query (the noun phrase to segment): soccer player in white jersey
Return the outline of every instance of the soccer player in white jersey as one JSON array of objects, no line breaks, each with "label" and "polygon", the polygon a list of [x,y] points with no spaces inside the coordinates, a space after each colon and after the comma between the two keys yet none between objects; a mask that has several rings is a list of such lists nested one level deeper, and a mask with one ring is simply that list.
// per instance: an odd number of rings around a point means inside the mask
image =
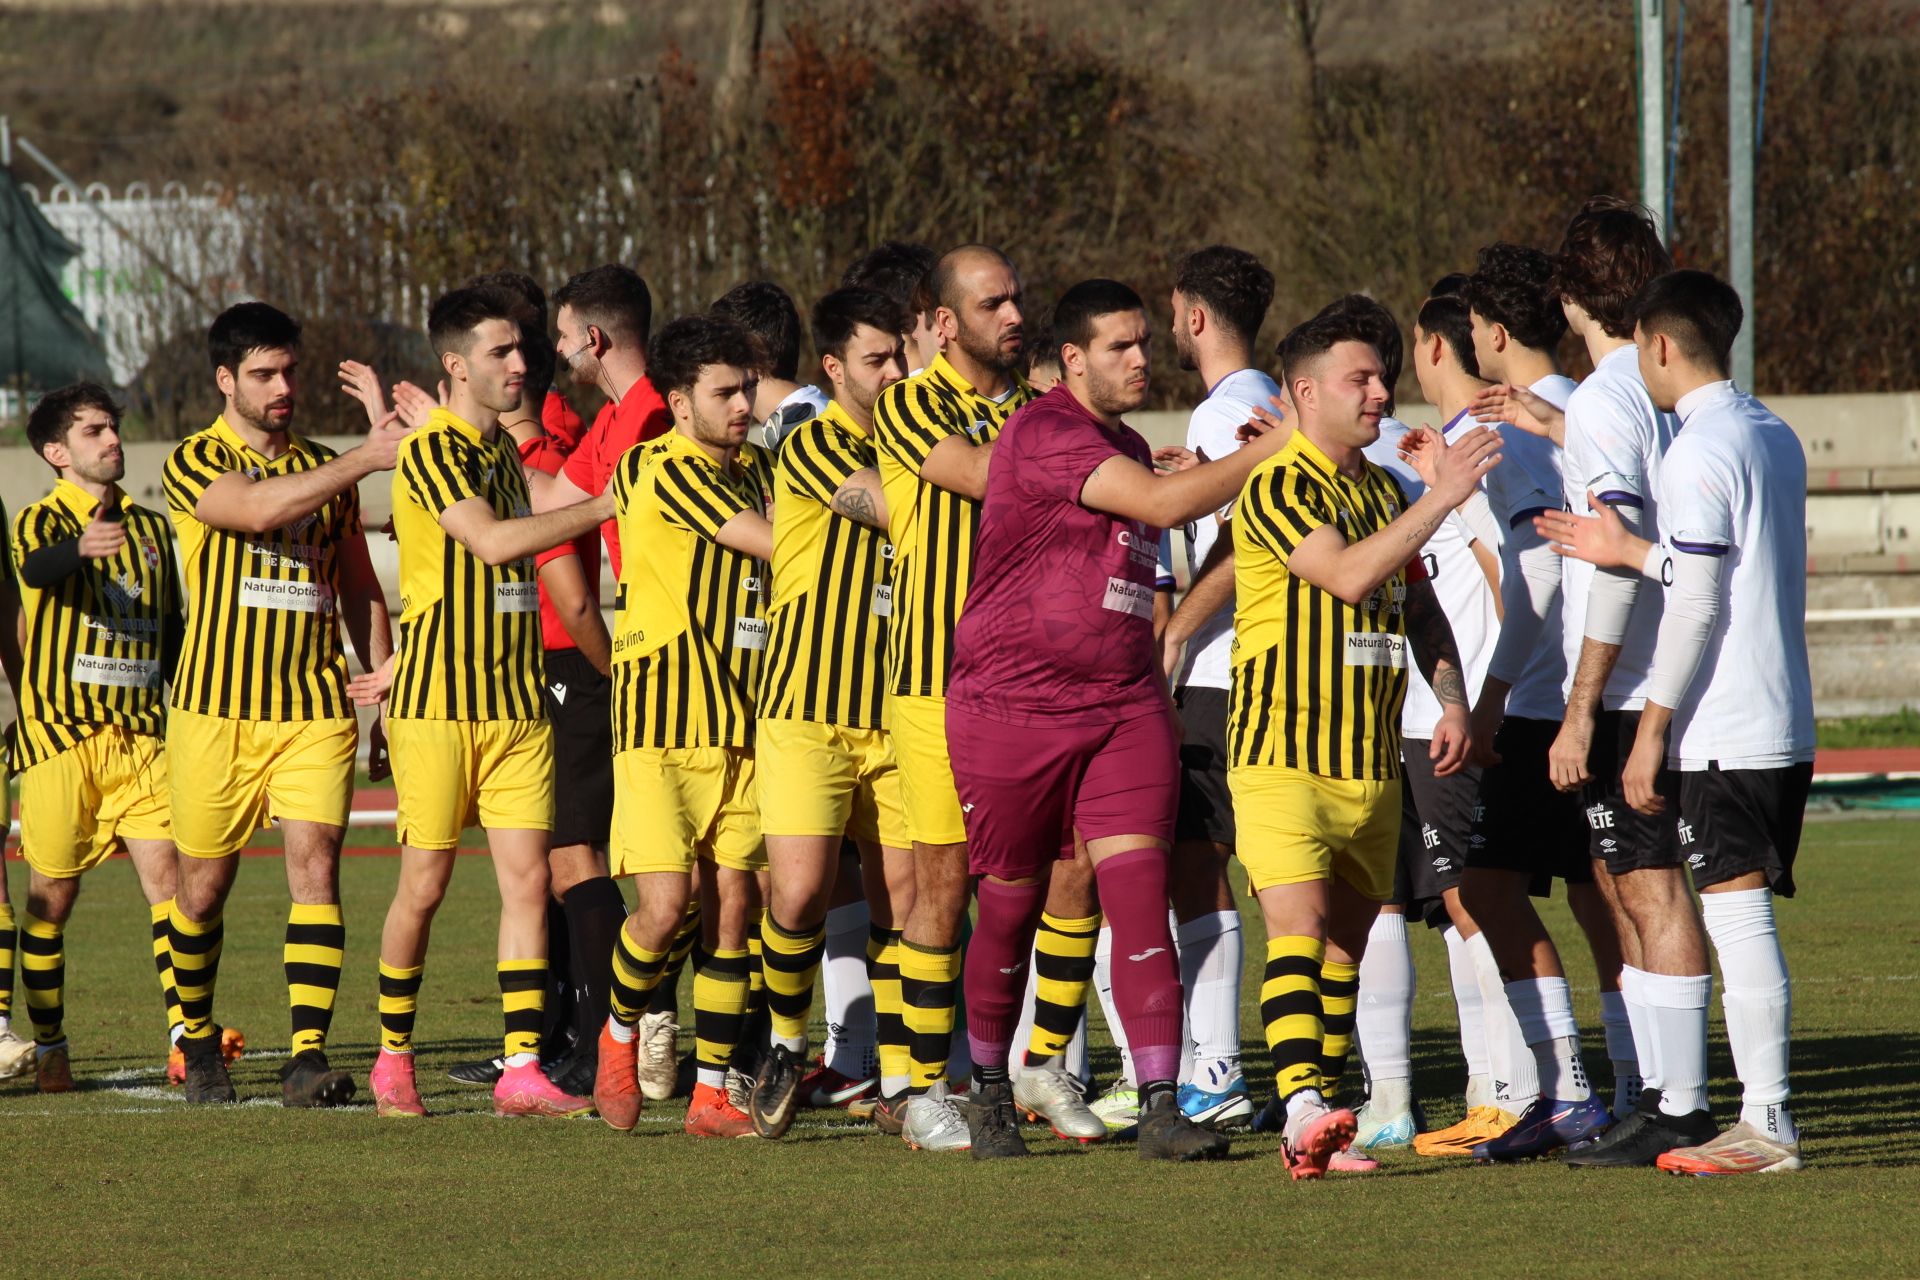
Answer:
[{"label": "soccer player in white jersey", "polygon": [[746,327],[761,351],[764,362],[754,396],[753,413],[759,424],[760,443],[774,453],[794,430],[824,413],[830,394],[818,385],[798,383],[802,320],[789,293],[771,281],[753,280],[737,285],[715,301],[710,311]]},{"label": "soccer player in white jersey", "polygon": [[[1167,652],[1185,655],[1170,675],[1182,724],[1181,791],[1171,869],[1192,1069],[1178,1093],[1183,1112],[1196,1122],[1219,1130],[1249,1124],[1254,1110],[1240,1065],[1239,1007],[1243,952],[1240,915],[1226,874],[1235,841],[1232,801],[1227,786],[1226,728],[1233,622],[1233,575],[1230,567],[1210,578],[1217,589],[1175,612],[1162,639]],[[1176,267],[1172,303],[1174,345],[1181,368],[1199,373],[1208,395],[1191,413],[1185,446],[1206,458],[1219,459],[1238,449],[1237,433],[1255,409],[1270,410],[1281,388],[1255,361],[1254,344],[1272,300],[1275,277],[1250,252],[1219,244],[1187,254]],[[1230,551],[1232,538],[1220,538],[1232,504],[1187,526],[1191,578],[1198,579],[1216,545]]]},{"label": "soccer player in white jersey", "polygon": [[[1734,1174],[1800,1169],[1799,1134],[1787,1107],[1790,986],[1773,916],[1772,897],[1794,895],[1792,872],[1812,773],[1815,725],[1804,629],[1806,458],[1787,424],[1729,379],[1730,352],[1743,315],[1736,291],[1703,271],[1675,271],[1648,284],[1636,301],[1638,365],[1655,404],[1678,414],[1682,427],[1664,461],[1659,481],[1661,540],[1657,546],[1632,536],[1612,511],[1584,522],[1562,512],[1542,520],[1549,537],[1602,567],[1641,571],[1667,588],[1648,692],[1622,781],[1625,800],[1639,813],[1666,822],[1676,817],[1658,778],[1668,764],[1679,771],[1677,831],[1723,974],[1726,1029],[1743,1095],[1739,1123],[1706,1143],[1657,1153],[1657,1166],[1675,1173]],[[1693,1047],[1704,1048],[1706,1018],[1700,1009],[1689,1032]]]}]

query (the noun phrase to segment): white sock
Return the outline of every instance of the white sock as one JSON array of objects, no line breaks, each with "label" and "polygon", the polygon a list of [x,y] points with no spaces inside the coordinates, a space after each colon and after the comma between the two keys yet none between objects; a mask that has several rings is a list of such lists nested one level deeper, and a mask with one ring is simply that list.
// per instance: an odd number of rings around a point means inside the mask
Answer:
[{"label": "white sock", "polygon": [[1470,1108],[1491,1103],[1491,1079],[1482,1001],[1471,955],[1457,928],[1450,925],[1442,932],[1447,944],[1450,978],[1458,1015],[1460,1043],[1467,1068],[1466,1106]]},{"label": "white sock", "polygon": [[1712,982],[1710,974],[1675,976],[1648,972],[1641,975],[1638,985],[1646,1000],[1654,1052],[1661,1068],[1661,1112],[1672,1117],[1708,1109],[1706,1056],[1707,1008]]},{"label": "white sock", "polygon": [[1309,1108],[1324,1108],[1326,1104],[1322,1094],[1316,1089],[1309,1088],[1300,1090],[1287,1099],[1285,1106],[1287,1118],[1290,1122],[1303,1110]]},{"label": "white sock", "polygon": [[[1393,1081],[1410,1082],[1411,1070],[1410,1034],[1415,978],[1404,915],[1383,912],[1374,919],[1360,967],[1356,1024],[1357,1043],[1370,1083],[1369,1098],[1379,1102],[1382,1087]],[[1408,1109],[1404,1097],[1399,1110]]]},{"label": "white sock", "polygon": [[1759,889],[1701,895],[1705,927],[1714,944],[1723,979],[1723,1010],[1736,1073],[1743,1087],[1741,1120],[1781,1142],[1797,1142],[1798,1132],[1787,1109],[1791,1003],[1790,982],[1775,923],[1771,890]]},{"label": "white sock", "polygon": [[877,1069],[877,1022],[866,957],[870,920],[868,905],[862,901],[839,906],[828,913],[825,925],[825,944],[820,978],[824,993],[827,1033],[823,1048],[825,1065],[852,1079],[868,1079]]},{"label": "white sock", "polygon": [[1600,996],[1603,1026],[1615,1086],[1613,1109],[1616,1117],[1622,1117],[1637,1107],[1642,1084],[1637,1053],[1624,997],[1620,991],[1601,991]]},{"label": "white sock", "polygon": [[10,1019],[8,1016],[0,1015],[0,1036],[4,1036],[11,1030]]},{"label": "white sock", "polygon": [[1564,977],[1523,979],[1505,984],[1505,992],[1534,1059],[1544,1095],[1555,1100],[1580,1101],[1592,1096],[1580,1054],[1578,1029],[1572,1014],[1569,984]]},{"label": "white sock", "polygon": [[698,1067],[696,1073],[696,1082],[714,1089],[725,1091],[727,1070],[723,1068],[718,1069],[703,1067]]},{"label": "white sock", "polygon": [[1651,1017],[1644,991],[1646,971],[1623,964],[1620,982],[1620,994],[1625,1007],[1643,1089],[1660,1089],[1661,1081],[1658,1056],[1652,1036]]},{"label": "white sock", "polygon": [[536,1063],[538,1059],[538,1054],[533,1052],[522,1052],[505,1056],[505,1066],[509,1069],[515,1069]]},{"label": "white sock", "polygon": [[1176,933],[1191,1061],[1186,1078],[1199,1081],[1203,1087],[1230,1077],[1238,1066],[1240,1054],[1240,999],[1244,957],[1242,922],[1237,909],[1206,914],[1178,926]]},{"label": "white sock", "polygon": [[1027,967],[1028,975],[1013,1039],[1011,1043],[1008,1063],[1010,1074],[1017,1077],[1026,1064],[1025,1053],[1030,1042],[1036,1013],[1038,970],[1038,952],[1037,943]]},{"label": "white sock", "polygon": [[1114,1002],[1111,966],[1112,944],[1112,932],[1110,927],[1102,925],[1096,947],[1093,985],[1105,1018],[1110,1035],[1120,1054],[1122,1072],[1129,1085],[1137,1088],[1139,1082],[1135,1077],[1133,1064],[1125,1033]]},{"label": "white sock", "polygon": [[636,1037],[636,1026],[622,1024],[619,1019],[610,1016],[607,1025],[609,1033],[616,1042],[624,1044],[633,1042]]},{"label": "white sock", "polygon": [[1482,999],[1491,1077],[1491,1104],[1517,1116],[1539,1096],[1540,1084],[1534,1056],[1526,1044],[1483,931],[1472,936],[1465,944],[1473,964]]}]

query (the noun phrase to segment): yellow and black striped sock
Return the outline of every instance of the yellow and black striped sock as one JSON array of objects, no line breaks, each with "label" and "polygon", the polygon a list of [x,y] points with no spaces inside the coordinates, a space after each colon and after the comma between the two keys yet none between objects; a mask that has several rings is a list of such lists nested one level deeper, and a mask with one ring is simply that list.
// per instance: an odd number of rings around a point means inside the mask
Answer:
[{"label": "yellow and black striped sock", "polygon": [[899,965],[902,990],[902,1011],[908,1035],[909,1055],[909,1093],[923,1094],[945,1079],[955,1018],[956,988],[960,974],[962,956],[959,948],[928,948],[902,940]]},{"label": "yellow and black striped sock", "polygon": [[401,967],[392,966],[383,960],[379,964],[379,993],[378,1002],[381,1031],[381,1048],[388,1052],[411,1053],[418,999],[423,979],[423,966]]},{"label": "yellow and black striped sock", "polygon": [[41,920],[30,911],[25,914],[20,941],[21,978],[36,1044],[43,1047],[60,1044],[64,1041],[63,1020],[64,955],[63,946],[63,925]]},{"label": "yellow and black striped sock", "polygon": [[223,916],[219,914],[204,922],[191,921],[181,911],[176,901],[169,910],[168,927],[173,975],[183,1017],[182,1043],[217,1037],[218,1029],[212,1021],[214,991],[223,944]]},{"label": "yellow and black striped sock", "polygon": [[700,938],[701,909],[698,894],[690,897],[686,912],[673,937],[659,982],[654,987],[646,1012],[653,1015],[664,1014],[677,1016],[679,1005],[678,989],[681,975]]},{"label": "yellow and black striped sock", "polygon": [[727,1070],[741,1038],[749,996],[749,954],[748,950],[724,950],[700,956],[693,983],[697,1075],[699,1083],[724,1089]]},{"label": "yellow and black striped sock", "polygon": [[11,1019],[15,963],[18,940],[18,930],[11,904],[0,899],[0,1020]]},{"label": "yellow and black striped sock", "polygon": [[285,933],[283,960],[291,1014],[291,1054],[313,1051],[324,1052],[340,981],[345,938],[342,908],[337,904],[292,904],[290,908]]},{"label": "yellow and black striped sock", "polygon": [[1275,1071],[1278,1096],[1282,1104],[1297,1091],[1320,1088],[1320,1065],[1324,1031],[1319,976],[1324,956],[1324,942],[1304,935],[1270,938],[1261,995],[1261,1014]]},{"label": "yellow and black striped sock", "polygon": [[1035,1010],[1024,1062],[1032,1067],[1062,1056],[1084,1017],[1087,993],[1093,976],[1095,952],[1102,918],[1098,913],[1084,918],[1062,918],[1043,911],[1035,937]]},{"label": "yellow and black striped sock", "polygon": [[152,951],[163,998],[170,1036],[180,1031],[184,1023],[174,979],[168,928],[168,920],[173,904],[173,899],[150,906]]},{"label": "yellow and black striped sock", "polygon": [[517,959],[497,962],[497,973],[502,1002],[504,1025],[503,1053],[509,1066],[519,1066],[538,1057],[548,974],[548,961],[544,959]]},{"label": "yellow and black striped sock", "polygon": [[803,1056],[807,1042],[808,1016],[812,1007],[815,987],[825,948],[825,930],[822,924],[807,932],[793,932],[778,923],[769,911],[762,926],[762,959],[767,1005],[774,1040]]},{"label": "yellow and black striped sock", "polygon": [[612,977],[610,991],[610,1006],[613,1019],[623,1027],[632,1027],[649,1008],[651,994],[663,981],[664,966],[668,963],[669,954],[648,951],[638,946],[628,929],[624,927],[619,930],[612,959]]},{"label": "yellow and black striped sock", "polygon": [[883,1094],[890,1096],[904,1089],[910,1076],[908,1038],[903,1012],[900,967],[901,931],[872,923],[867,949],[869,979],[874,998],[876,1021],[876,1046]]},{"label": "yellow and black striped sock", "polygon": [[1323,1038],[1320,1058],[1321,1092],[1330,1098],[1343,1073],[1352,1048],[1356,1022],[1359,979],[1358,964],[1325,960],[1321,967],[1319,984],[1323,1011]]}]

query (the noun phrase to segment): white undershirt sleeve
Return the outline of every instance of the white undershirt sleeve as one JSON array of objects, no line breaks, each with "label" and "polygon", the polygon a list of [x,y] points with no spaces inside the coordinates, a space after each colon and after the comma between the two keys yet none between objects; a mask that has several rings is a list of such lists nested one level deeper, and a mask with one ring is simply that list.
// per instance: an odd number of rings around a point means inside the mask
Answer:
[{"label": "white undershirt sleeve", "polygon": [[[1595,573],[1589,590],[1584,633],[1586,637],[1600,643],[1616,645],[1623,643],[1639,589],[1640,573],[1638,569],[1605,568]],[[1612,507],[1631,533],[1644,537],[1644,509],[1637,504],[1621,503]]]},{"label": "white undershirt sleeve", "polygon": [[1511,686],[1516,684],[1538,648],[1562,584],[1561,559],[1533,527],[1531,520],[1524,520],[1512,530],[1501,549],[1503,565],[1501,592],[1504,618],[1487,674]]},{"label": "white undershirt sleeve", "polygon": [[1497,550],[1501,547],[1503,540],[1500,523],[1484,490],[1476,488],[1464,504],[1457,508],[1457,512],[1472,534],[1474,538],[1490,549]]},{"label": "white undershirt sleeve", "polygon": [[1671,557],[1671,581],[1666,590],[1665,604],[1652,665],[1648,698],[1669,710],[1679,706],[1693,681],[1719,617],[1722,575],[1726,561],[1724,554],[1675,553]]}]

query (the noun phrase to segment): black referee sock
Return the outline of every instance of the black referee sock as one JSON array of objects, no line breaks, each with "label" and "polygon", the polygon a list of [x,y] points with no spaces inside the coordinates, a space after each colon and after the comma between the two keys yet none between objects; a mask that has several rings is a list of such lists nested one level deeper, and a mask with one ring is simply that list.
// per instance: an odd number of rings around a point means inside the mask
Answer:
[{"label": "black referee sock", "polygon": [[544,1060],[564,1052],[566,1031],[574,1024],[574,980],[570,963],[569,918],[561,904],[549,898],[547,904],[547,983],[540,1027],[540,1054]]},{"label": "black referee sock", "polygon": [[618,884],[610,876],[587,879],[573,886],[561,897],[570,945],[570,966],[575,986],[574,1016],[579,1046],[595,1045],[598,1033],[609,1017],[612,954],[628,911]]}]

